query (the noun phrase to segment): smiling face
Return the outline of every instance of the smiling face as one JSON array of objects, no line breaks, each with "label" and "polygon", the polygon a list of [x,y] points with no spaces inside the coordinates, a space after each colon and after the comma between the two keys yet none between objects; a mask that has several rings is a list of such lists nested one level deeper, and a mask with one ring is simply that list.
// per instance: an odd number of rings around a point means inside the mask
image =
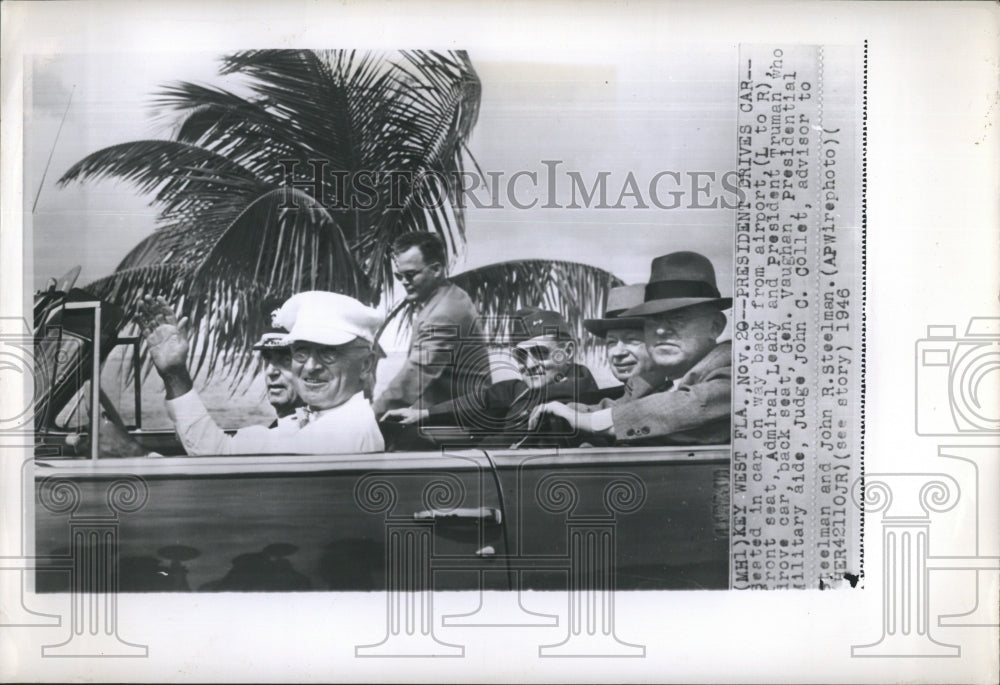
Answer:
[{"label": "smiling face", "polygon": [[363,380],[374,364],[374,356],[367,345],[358,340],[344,345],[333,346],[319,345],[307,342],[294,342],[291,349],[293,381],[295,390],[303,402],[312,409],[327,409],[341,405],[363,389]]},{"label": "smiling face", "polygon": [[575,342],[564,340],[557,340],[554,336],[546,335],[535,337],[520,343],[513,349],[513,356],[520,366],[522,378],[531,389],[538,389],[550,383],[557,382],[566,377],[571,366],[575,350]]},{"label": "smiling face", "polygon": [[643,329],[635,328],[609,329],[605,335],[605,349],[612,373],[617,380],[624,382],[639,369],[648,366],[649,360]]},{"label": "smiling face", "polygon": [[645,323],[645,340],[651,362],[666,371],[671,378],[677,378],[685,373],[716,345],[716,340],[725,328],[726,319],[723,313],[707,305],[695,305],[647,317]]},{"label": "smiling face", "polygon": [[443,279],[443,268],[441,264],[433,263],[428,264],[418,246],[413,246],[400,253],[393,255],[394,275],[402,284],[406,292],[406,300],[411,301],[422,302],[427,300],[440,285]]},{"label": "smiling face", "polygon": [[291,352],[289,348],[275,348],[261,351],[262,359],[264,363],[264,372],[268,401],[274,408],[279,417],[285,416],[293,412],[298,403],[298,396],[294,388],[294,375],[291,368]]}]

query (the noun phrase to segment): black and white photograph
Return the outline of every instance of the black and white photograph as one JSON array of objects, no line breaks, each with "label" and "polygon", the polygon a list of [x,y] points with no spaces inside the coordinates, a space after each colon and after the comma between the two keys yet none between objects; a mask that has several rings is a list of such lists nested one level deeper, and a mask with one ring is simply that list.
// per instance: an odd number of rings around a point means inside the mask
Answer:
[{"label": "black and white photograph", "polygon": [[[566,588],[574,563],[569,545],[594,544],[615,562],[600,575],[573,579],[594,589],[727,589],[732,360],[733,217],[742,194],[733,157],[735,73],[723,61],[678,54],[697,79],[677,85],[654,77],[651,58],[600,56],[582,81],[557,64],[538,64],[529,72],[463,51],[246,50],[224,55],[164,56],[143,61],[142,79],[161,72],[145,100],[123,101],[119,83],[137,78],[134,59],[61,57],[32,65],[32,113],[54,125],[56,152],[31,145],[40,184],[33,250],[41,360],[51,385],[35,390],[46,404],[37,414],[37,552],[65,556],[66,525],[74,513],[48,504],[61,487],[81,487],[81,506],[104,505],[104,492],[123,471],[141,478],[142,509],[122,518],[117,541],[118,591],[234,591],[385,590],[398,564],[427,567],[399,590]],[[606,515],[608,528],[567,536],[565,519]],[[68,231],[60,205],[102,206]],[[40,572],[39,590],[68,590],[70,573]],[[395,558],[394,544],[429,545],[426,560]],[[88,73],[116,74],[104,88],[83,91]],[[386,535],[386,521],[403,517],[400,542]],[[114,242],[94,239],[115,214]],[[88,376],[96,340],[100,379]]]},{"label": "black and white photograph", "polygon": [[[902,105],[874,70],[912,53],[892,42],[894,27],[874,8],[869,32],[856,17],[803,33],[765,26],[765,14],[718,34],[709,15],[684,2],[631,8],[566,3],[582,35],[540,40],[560,22],[546,13],[507,42],[485,25],[441,39],[428,16],[369,3],[304,8],[301,17],[253,4],[284,30],[343,20],[275,41],[225,3],[203,8],[186,36],[177,9],[126,16],[116,3],[97,3],[110,25],[87,20],[71,38],[25,40],[4,58],[4,169],[16,168],[17,206],[4,199],[3,250],[21,253],[16,275],[3,278],[4,474],[3,629],[17,653],[30,644],[32,663],[3,675],[49,681],[81,662],[89,679],[202,680],[599,679],[765,681],[784,677],[762,657],[741,673],[732,666],[773,634],[797,640],[828,630],[838,635],[827,676],[794,664],[787,678],[892,681],[889,658],[911,676],[988,682],[1000,555],[994,543],[997,309],[937,305],[952,284],[927,296],[946,265],[985,291],[996,277],[996,212],[980,217],[970,207],[999,170],[995,131],[976,141],[965,162],[987,175],[967,185],[966,267],[945,261],[945,248],[922,217],[895,258],[885,202],[889,158],[906,144],[883,122]],[[190,621],[228,663],[196,663],[192,645],[168,626]],[[455,16],[516,29],[514,16],[478,3]],[[958,93],[981,93],[993,66],[950,86]],[[958,115],[942,107],[910,126],[923,133]],[[36,23],[54,15],[16,2],[7,17]],[[976,4],[949,16],[957,26],[971,27]],[[11,134],[7,83],[19,91]],[[522,671],[488,647],[506,643]],[[924,464],[887,452],[927,452]],[[133,32],[93,45],[116,26]],[[689,654],[675,673],[662,670],[680,653]],[[828,628],[805,629],[801,611]],[[892,258],[906,274],[891,281]]]}]

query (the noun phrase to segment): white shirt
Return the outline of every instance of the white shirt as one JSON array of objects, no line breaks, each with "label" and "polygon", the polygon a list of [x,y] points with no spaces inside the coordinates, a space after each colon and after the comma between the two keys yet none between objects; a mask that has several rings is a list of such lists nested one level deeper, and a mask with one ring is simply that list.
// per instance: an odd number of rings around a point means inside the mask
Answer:
[{"label": "white shirt", "polygon": [[360,391],[338,407],[310,412],[310,421],[302,427],[293,415],[279,420],[276,427],[253,426],[240,429],[231,437],[218,427],[196,392],[192,390],[184,395],[166,402],[168,413],[174,423],[177,434],[188,455],[277,454],[326,454],[375,452],[384,451],[384,442],[371,406]]}]

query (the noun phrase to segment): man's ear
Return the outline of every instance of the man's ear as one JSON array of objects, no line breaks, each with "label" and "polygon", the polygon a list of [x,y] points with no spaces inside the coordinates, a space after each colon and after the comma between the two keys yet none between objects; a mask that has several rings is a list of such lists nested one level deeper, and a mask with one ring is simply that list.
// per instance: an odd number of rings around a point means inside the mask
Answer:
[{"label": "man's ear", "polygon": [[727,324],[727,316],[721,311],[715,312],[712,330],[712,334],[714,338],[718,338],[722,333],[724,331]]},{"label": "man's ear", "polygon": [[367,374],[371,373],[375,370],[377,363],[377,355],[373,352],[369,352],[364,358],[362,364],[362,373]]},{"label": "man's ear", "polygon": [[567,362],[572,360],[575,354],[576,350],[576,343],[573,341],[568,341],[564,343],[563,349],[565,351]]}]

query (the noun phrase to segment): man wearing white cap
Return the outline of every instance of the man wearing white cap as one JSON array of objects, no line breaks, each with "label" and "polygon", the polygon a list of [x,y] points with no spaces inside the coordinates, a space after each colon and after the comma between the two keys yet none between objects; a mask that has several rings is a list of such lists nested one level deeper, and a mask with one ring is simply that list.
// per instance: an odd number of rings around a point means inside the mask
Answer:
[{"label": "man wearing white cap", "polygon": [[303,405],[296,394],[291,366],[291,351],[285,341],[288,331],[274,325],[273,319],[280,307],[281,301],[272,301],[265,304],[263,311],[267,322],[266,329],[261,338],[252,348],[259,353],[262,361],[267,400],[277,415],[277,419],[268,427],[275,427],[280,422],[295,421],[295,410]]},{"label": "man wearing white cap", "polygon": [[244,428],[229,436],[217,426],[195,391],[185,362],[188,352],[186,319],[177,322],[174,313],[162,298],[146,299],[139,307],[139,322],[154,365],[163,379],[167,394],[167,408],[186,452],[191,455],[323,453],[355,453],[383,451],[384,443],[372,410],[363,393],[365,378],[369,376],[375,363],[373,348],[376,331],[382,320],[378,312],[347,296],[329,292],[309,291],[290,297],[274,315],[273,324],[289,331],[282,342],[290,347],[294,390],[305,406],[297,410],[297,422],[279,422],[275,428],[256,426]]}]

